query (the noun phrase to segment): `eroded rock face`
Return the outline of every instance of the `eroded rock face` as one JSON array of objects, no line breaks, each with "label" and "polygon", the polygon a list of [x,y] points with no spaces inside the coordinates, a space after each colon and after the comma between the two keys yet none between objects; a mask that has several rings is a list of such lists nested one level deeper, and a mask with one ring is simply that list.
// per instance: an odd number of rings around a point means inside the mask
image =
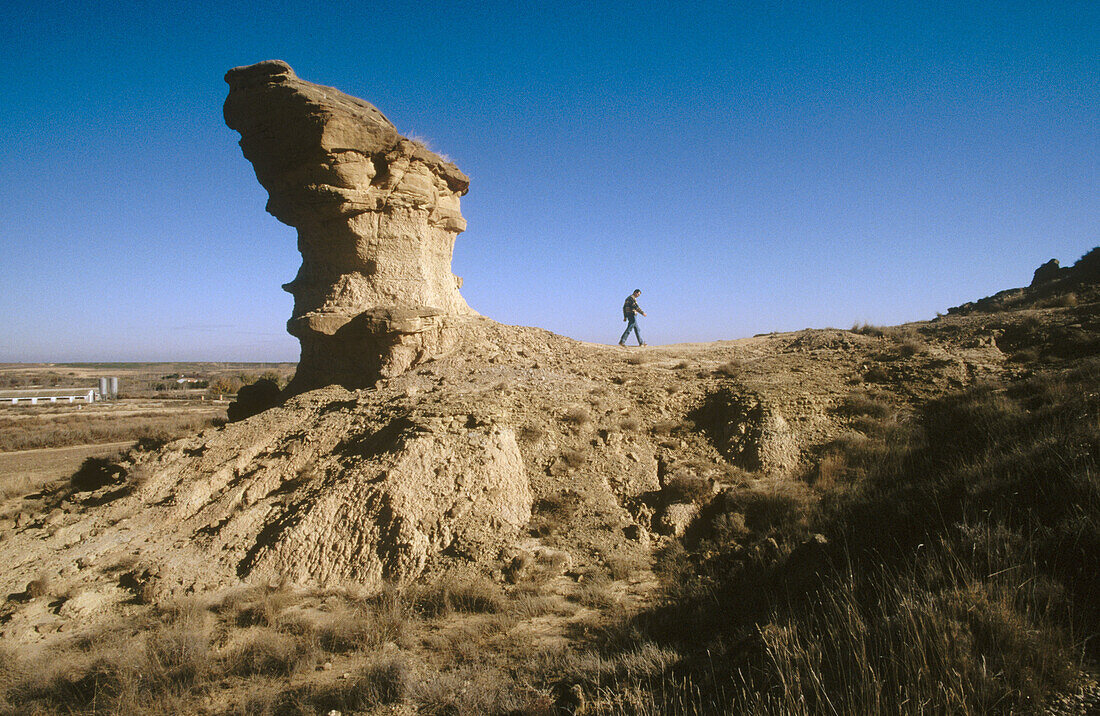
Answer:
[{"label": "eroded rock face", "polygon": [[371,104],[328,87],[300,80],[285,62],[268,61],[230,70],[224,78],[231,88],[223,109],[227,125],[241,133],[240,146],[269,195],[267,210],[281,221],[296,228],[303,262],[296,278],[283,287],[296,298],[287,330],[301,341],[302,354],[292,390],[297,391],[334,383],[356,388],[401,373],[425,358],[448,350],[460,337],[462,318],[475,315],[459,293],[460,280],[450,272],[454,241],[467,224],[460,213],[459,198],[468,190],[469,180],[457,167],[418,143],[401,136],[391,122]]}]

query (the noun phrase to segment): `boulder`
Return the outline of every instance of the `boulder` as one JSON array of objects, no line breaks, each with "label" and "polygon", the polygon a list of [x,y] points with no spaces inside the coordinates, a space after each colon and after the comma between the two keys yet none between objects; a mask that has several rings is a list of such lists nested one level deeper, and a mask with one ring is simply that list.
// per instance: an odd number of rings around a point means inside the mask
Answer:
[{"label": "boulder", "polygon": [[1057,279],[1063,271],[1060,267],[1058,259],[1051,259],[1036,269],[1033,276],[1033,279],[1030,285],[1033,287],[1051,282]]},{"label": "boulder", "polygon": [[658,514],[655,528],[661,534],[679,537],[684,534],[699,511],[699,506],[693,503],[673,503],[668,505]]},{"label": "boulder", "polygon": [[239,389],[236,400],[229,405],[227,411],[227,418],[229,422],[235,422],[252,416],[271,408],[278,404],[281,393],[276,383],[272,380],[263,378],[251,384],[243,386]]}]

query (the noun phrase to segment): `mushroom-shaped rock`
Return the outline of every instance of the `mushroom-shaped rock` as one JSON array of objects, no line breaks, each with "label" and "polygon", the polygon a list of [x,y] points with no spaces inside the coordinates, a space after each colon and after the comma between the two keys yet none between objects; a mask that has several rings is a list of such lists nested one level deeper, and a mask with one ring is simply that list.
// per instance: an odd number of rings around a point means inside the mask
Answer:
[{"label": "mushroom-shaped rock", "polygon": [[269,195],[267,210],[279,220],[296,228],[303,262],[296,278],[283,287],[296,299],[287,330],[299,339],[302,349],[298,372],[290,387],[294,392],[334,383],[357,388],[403,372],[416,362],[449,349],[457,342],[464,317],[476,316],[459,293],[460,280],[450,271],[454,240],[466,225],[459,208],[459,197],[466,193],[470,180],[453,164],[427,149],[422,143],[402,137],[391,122],[373,105],[334,89],[300,80],[286,62],[267,61],[230,70],[225,78],[230,90],[223,109],[227,125],[241,134],[240,146]]}]

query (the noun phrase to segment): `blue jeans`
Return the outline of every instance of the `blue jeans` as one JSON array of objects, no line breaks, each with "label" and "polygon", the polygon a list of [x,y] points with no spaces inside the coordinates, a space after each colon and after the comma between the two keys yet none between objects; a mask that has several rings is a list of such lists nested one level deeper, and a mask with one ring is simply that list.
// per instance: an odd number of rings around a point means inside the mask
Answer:
[{"label": "blue jeans", "polygon": [[631,330],[633,329],[637,338],[639,345],[644,344],[638,325],[636,315],[632,315],[627,318],[627,326],[620,340],[620,344],[625,343]]}]

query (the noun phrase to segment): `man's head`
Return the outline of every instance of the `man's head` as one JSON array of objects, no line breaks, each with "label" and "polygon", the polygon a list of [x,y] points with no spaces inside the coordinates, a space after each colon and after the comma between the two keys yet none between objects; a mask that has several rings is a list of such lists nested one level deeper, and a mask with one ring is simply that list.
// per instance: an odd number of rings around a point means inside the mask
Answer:
[{"label": "man's head", "polygon": [[634,297],[638,297],[641,293],[641,290],[639,289],[635,289],[632,294]]}]

